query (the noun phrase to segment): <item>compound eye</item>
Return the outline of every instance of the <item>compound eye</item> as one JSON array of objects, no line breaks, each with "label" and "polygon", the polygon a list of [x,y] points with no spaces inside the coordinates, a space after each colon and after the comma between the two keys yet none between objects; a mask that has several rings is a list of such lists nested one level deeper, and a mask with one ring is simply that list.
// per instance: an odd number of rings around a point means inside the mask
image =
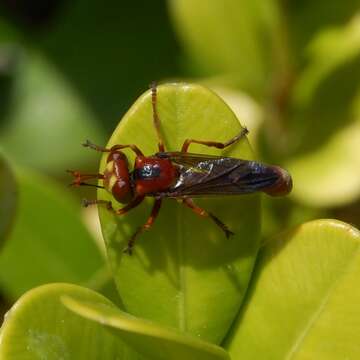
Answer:
[{"label": "compound eye", "polygon": [[106,169],[104,173],[104,186],[108,192],[110,192],[117,201],[121,203],[128,203],[132,198],[133,194],[131,185],[131,181],[128,169],[128,164],[126,156],[121,151],[115,151],[109,154]]},{"label": "compound eye", "polygon": [[132,190],[130,184],[129,179],[125,180],[121,178],[117,180],[113,186],[111,191],[114,197],[117,201],[121,203],[125,203],[125,204],[131,201],[132,195]]}]

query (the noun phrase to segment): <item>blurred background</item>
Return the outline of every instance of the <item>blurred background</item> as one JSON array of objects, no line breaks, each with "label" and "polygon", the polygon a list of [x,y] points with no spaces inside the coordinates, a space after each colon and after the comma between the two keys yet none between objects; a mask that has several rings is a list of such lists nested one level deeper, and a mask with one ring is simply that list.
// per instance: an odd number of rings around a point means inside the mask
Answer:
[{"label": "blurred background", "polygon": [[292,195],[285,199],[263,199],[263,238],[267,239],[278,232],[311,219],[329,217],[339,219],[360,227],[360,9],[359,0],[307,1],[277,0],[199,0],[139,1],[133,2],[82,0],[50,0],[44,1],[2,0],[0,4],[0,170],[0,292],[2,308],[6,308],[27,290],[42,283],[64,281],[88,286],[118,301],[106,264],[95,212],[83,212],[79,203],[82,197],[96,197],[90,189],[72,190],[66,186],[71,181],[65,169],[96,170],[100,155],[79,146],[86,139],[104,145],[122,116],[152,80],[165,81],[182,80],[201,83],[212,88],[229,104],[250,131],[250,140],[257,159],[286,167],[293,176],[294,188]]}]

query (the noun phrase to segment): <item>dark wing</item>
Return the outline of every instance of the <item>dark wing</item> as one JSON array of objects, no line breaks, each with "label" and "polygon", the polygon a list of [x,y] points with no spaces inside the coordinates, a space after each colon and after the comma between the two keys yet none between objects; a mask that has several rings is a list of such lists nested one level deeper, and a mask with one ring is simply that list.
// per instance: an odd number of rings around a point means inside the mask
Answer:
[{"label": "dark wing", "polygon": [[279,177],[278,173],[270,166],[253,161],[243,160],[234,158],[178,152],[166,152],[156,154],[157,157],[169,159],[177,169],[179,174],[177,182],[168,189],[169,190],[161,195],[171,197],[191,196],[224,195],[245,194],[263,190],[275,184]]}]

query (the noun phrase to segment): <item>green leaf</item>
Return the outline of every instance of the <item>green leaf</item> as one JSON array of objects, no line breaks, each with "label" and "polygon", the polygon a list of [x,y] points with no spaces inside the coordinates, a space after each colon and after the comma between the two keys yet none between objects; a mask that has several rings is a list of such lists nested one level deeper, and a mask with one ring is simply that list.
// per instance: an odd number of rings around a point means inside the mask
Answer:
[{"label": "green leaf", "polygon": [[[173,200],[165,199],[159,215],[152,229],[141,235],[137,242],[132,256],[123,254],[122,250],[139,225],[143,224],[149,215],[152,198],[122,217],[115,216],[102,207],[100,214],[103,233],[107,247],[109,259],[120,294],[127,311],[137,316],[146,318],[217,343],[224,337],[240,305],[247,286],[259,245],[259,195],[195,200],[199,205],[212,212],[225,222],[236,235],[227,240],[223,233],[211,220],[198,217],[189,209]],[[169,84],[158,87],[158,109],[167,151],[178,151],[186,138],[226,141],[239,132],[241,127],[236,117],[221,99],[204,87],[187,84]],[[138,145],[147,156],[157,152],[157,141],[152,122],[151,95],[147,92],[137,100],[119,124],[107,146],[132,143]],[[246,139],[224,151],[191,144],[190,151],[195,153],[218,154],[250,159],[252,155]],[[100,189],[97,196],[101,199],[113,200],[110,194]],[[106,155],[102,159],[100,173],[104,171]],[[133,153],[129,153],[130,165],[134,159]]]},{"label": "green leaf", "polygon": [[195,337],[183,334],[178,331],[159,326],[149,321],[134,317],[102,302],[88,301],[67,296],[63,298],[64,304],[71,310],[83,317],[94,321],[108,328],[128,345],[131,346],[148,359],[159,360],[181,360],[185,359],[192,360],[214,360],[229,359],[228,354],[221,348],[213,344],[202,341]]},{"label": "green leaf", "polygon": [[37,285],[57,281],[66,281],[81,284],[88,281],[105,266],[101,255],[92,237],[82,223],[79,214],[79,208],[68,192],[67,188],[62,189],[48,179],[28,170],[16,170],[16,178],[18,185],[19,197],[17,214],[12,232],[0,254],[0,285],[6,296],[12,299],[16,299],[26,291]]},{"label": "green leaf", "polygon": [[265,108],[262,106],[246,93],[232,88],[221,85],[215,85],[211,79],[201,81],[203,85],[207,86],[221,97],[224,101],[231,109],[239,120],[240,118],[242,122],[249,131],[247,137],[255,154],[258,153],[257,149],[259,132],[263,125],[264,121],[264,112]]},{"label": "green leaf", "polygon": [[108,307],[114,306],[111,302],[99,294],[85,288],[69,284],[58,283],[41,286],[30,291],[21,297],[7,314],[0,331],[0,359],[5,360],[37,360],[41,359],[58,360],[66,360],[75,359],[79,360],[106,359],[138,360],[142,359],[132,352],[118,339],[98,324],[80,317],[61,304],[60,297],[65,295],[75,297],[84,301],[93,301]]},{"label": "green leaf", "polygon": [[0,157],[0,245],[2,246],[4,242],[9,234],[10,229],[14,219],[17,203],[17,186],[14,175],[7,162],[1,155]]},{"label": "green leaf", "polygon": [[360,184],[359,177],[355,175],[360,163],[359,148],[360,134],[359,122],[354,110],[354,106],[360,82],[360,16],[356,16],[345,26],[324,31],[315,38],[309,48],[310,60],[309,64],[299,78],[294,90],[291,130],[292,134],[291,144],[296,150],[286,166],[293,175],[294,183],[293,195],[298,200],[306,204],[316,206],[329,206],[340,205],[351,201],[360,194]]},{"label": "green leaf", "polygon": [[276,1],[238,1],[234,0],[212,1],[170,0],[169,5],[176,29],[195,65],[201,74],[212,75],[228,75],[232,82],[249,91],[256,94],[264,94],[272,84],[271,80],[274,75],[286,74],[288,65],[287,51],[283,34],[281,12]]},{"label": "green leaf", "polygon": [[360,355],[359,341],[360,325],[360,293],[358,282],[360,275],[360,234],[358,230],[344,223],[334,220],[318,220],[304,224],[269,241],[260,253],[247,297],[227,342],[227,347],[233,359],[320,359],[358,359]]}]

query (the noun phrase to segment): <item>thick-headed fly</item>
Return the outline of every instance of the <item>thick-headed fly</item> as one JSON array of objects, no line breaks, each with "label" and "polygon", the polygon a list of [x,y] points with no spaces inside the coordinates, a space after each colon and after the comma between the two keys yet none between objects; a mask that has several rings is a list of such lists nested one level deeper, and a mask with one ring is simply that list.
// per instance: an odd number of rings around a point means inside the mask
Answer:
[{"label": "thick-headed fly", "polygon": [[[92,185],[105,188],[113,196],[115,201],[125,205],[121,208],[115,209],[110,201],[100,200],[84,200],[84,206],[95,204],[105,205],[107,209],[117,215],[123,215],[141,203],[146,196],[155,198],[150,216],[145,223],[136,230],[129,240],[124,252],[131,254],[137,236],[152,226],[159,212],[163,198],[177,199],[199,216],[210,218],[224,233],[227,238],[233,234],[224,223],[213,214],[201,208],[194,203],[193,198],[215,196],[230,196],[254,193],[260,191],[272,196],[280,196],[288,194],[292,188],[292,179],[287,171],[278,166],[264,164],[259,162],[227,157],[198,154],[188,152],[190,145],[194,143],[216,148],[223,149],[241,140],[248,132],[245,127],[238,134],[225,143],[190,139],[185,140],[180,152],[166,152],[163,139],[160,131],[160,122],[157,110],[157,91],[156,84],[151,84],[152,98],[153,122],[157,134],[159,152],[151,156],[145,156],[135,144],[123,145],[115,145],[110,148],[105,148],[95,145],[88,141],[83,145],[100,152],[108,153],[106,167],[103,174],[83,174],[77,171],[68,170],[74,177],[73,186],[91,185],[85,182],[90,179],[101,179],[103,185]],[[121,151],[126,148],[130,149],[136,154],[135,165],[130,172],[126,155]]]}]

